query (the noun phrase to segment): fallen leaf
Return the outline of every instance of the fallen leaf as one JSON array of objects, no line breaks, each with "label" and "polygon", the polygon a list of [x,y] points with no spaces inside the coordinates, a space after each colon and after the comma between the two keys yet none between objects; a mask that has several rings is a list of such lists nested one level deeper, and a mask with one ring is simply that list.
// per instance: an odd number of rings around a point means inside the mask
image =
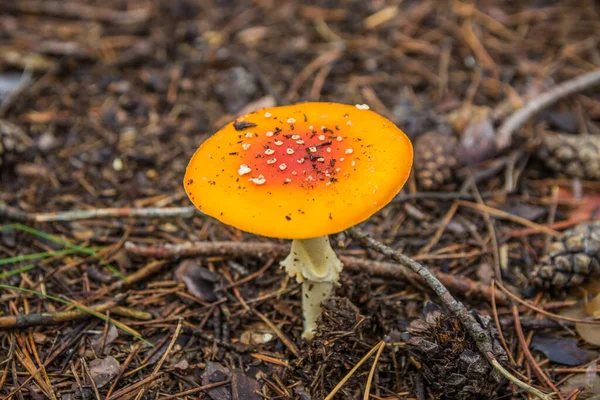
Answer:
[{"label": "fallen leaf", "polygon": [[274,309],[280,313],[290,318],[294,318],[298,316],[297,315],[289,304],[285,303],[275,303],[274,305]]},{"label": "fallen leaf", "polygon": [[592,317],[596,317],[600,316],[600,295],[596,295],[593,299],[585,303],[584,308],[587,315]]},{"label": "fallen leaf", "polygon": [[310,395],[302,385],[303,384],[301,384],[294,387],[294,393],[298,396],[298,400],[312,400],[311,396]]},{"label": "fallen leaf", "polygon": [[95,359],[90,362],[90,374],[96,386],[100,388],[104,386],[120,373],[120,365],[118,361],[114,358],[108,355],[105,359]]},{"label": "fallen leaf", "polygon": [[[110,324],[107,331],[105,340],[104,337],[104,333],[100,333],[94,336],[91,340],[91,345],[94,350],[96,354],[100,354],[103,350],[102,347],[106,348],[108,346],[115,340],[117,339],[118,335],[118,331],[116,327],[112,324]],[[104,344],[103,342],[104,339]]]},{"label": "fallen leaf", "polygon": [[193,260],[185,260],[180,264],[175,273],[177,279],[184,283],[190,293],[204,301],[215,301],[217,298],[215,292],[214,293],[215,284],[218,280],[217,275],[205,268],[201,267]]},{"label": "fallen leaf", "polygon": [[122,248],[114,254],[112,258],[116,263],[119,267],[121,271],[123,271],[131,267],[132,263],[127,252]]},{"label": "fallen leaf", "polygon": [[530,347],[535,350],[540,351],[546,355],[550,361],[565,365],[574,366],[580,365],[585,363],[597,356],[596,352],[586,350],[578,347],[578,339],[574,338],[548,337],[544,337],[536,335],[532,341]]},{"label": "fallen leaf", "polygon": [[491,111],[490,107],[481,106],[477,106],[471,105],[470,107],[464,108],[464,107],[456,109],[452,111],[447,114],[447,118],[452,128],[457,135],[462,135],[465,129],[470,122],[475,121],[487,116]]},{"label": "fallen leaf", "polygon": [[[596,346],[600,346],[600,326],[596,325],[576,323],[575,326],[578,333],[584,341],[588,343]],[[580,319],[588,317],[587,313],[585,311],[584,307],[580,306],[577,306],[565,309],[560,312],[560,315]]]},{"label": "fallen leaf", "polygon": [[563,132],[572,133],[574,134],[578,132],[579,128],[579,121],[577,117],[574,113],[570,112],[562,112],[553,110],[541,114],[541,118],[547,118],[552,128],[555,128]]},{"label": "fallen leaf", "polygon": [[233,400],[259,400],[262,398],[255,393],[260,390],[260,386],[258,382],[254,379],[245,375],[242,371],[237,369],[232,372],[232,383],[231,381]]},{"label": "fallen leaf", "polygon": [[576,326],[576,330],[584,341],[588,343],[596,346],[600,346],[600,328],[598,325],[582,324],[577,323]]},{"label": "fallen leaf", "polygon": [[468,123],[460,136],[459,147],[459,153],[464,163],[468,165],[472,165],[490,158],[496,151],[496,146],[494,128],[491,120],[487,114],[483,114],[472,120]]},{"label": "fallen leaf", "polygon": [[600,279],[596,279],[589,282],[582,286],[582,287],[587,293],[595,296],[596,295],[600,294]]},{"label": "fallen leaf", "polygon": [[189,367],[189,362],[184,358],[178,362],[174,365],[174,368],[181,370],[187,370]]},{"label": "fallen leaf", "polygon": [[[209,361],[206,363],[206,367],[202,376],[202,385],[207,385],[213,383],[225,381],[231,377],[231,371],[225,367],[215,362]],[[212,400],[231,400],[232,396],[229,387],[225,386],[214,388],[206,391],[209,396]]]},{"label": "fallen leaf", "polygon": [[[147,361],[147,365],[153,365],[159,361],[164,355],[169,346],[169,341],[164,341],[166,334],[161,334],[153,338],[157,341],[162,341],[162,345],[153,353]],[[172,350],[172,354],[175,354],[181,347],[176,343]]]},{"label": "fallen leaf", "polygon": [[560,387],[563,393],[570,393],[577,389],[581,389],[582,388],[594,394],[600,393],[600,386],[598,380],[598,375],[596,372],[596,363],[591,363],[588,367],[586,373],[578,373],[572,376],[565,381]]}]

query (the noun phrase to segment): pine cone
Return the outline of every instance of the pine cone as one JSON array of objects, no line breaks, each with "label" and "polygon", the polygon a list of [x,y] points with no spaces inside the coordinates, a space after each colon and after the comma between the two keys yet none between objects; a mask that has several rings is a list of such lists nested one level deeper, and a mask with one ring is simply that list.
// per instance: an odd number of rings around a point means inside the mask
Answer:
[{"label": "pine cone", "polygon": [[452,181],[455,175],[455,170],[458,166],[459,162],[456,156],[457,142],[456,138],[452,136],[443,135],[436,132],[428,132],[418,137],[415,142],[415,156],[414,167],[416,180],[420,189],[427,191],[440,189],[444,185]]},{"label": "pine cone", "polygon": [[560,290],[581,284],[587,279],[600,276],[600,221],[580,224],[573,228],[564,232],[560,239],[550,244],[545,255],[541,259],[539,265],[535,266],[532,275],[532,283],[540,288]]},{"label": "pine cone", "polygon": [[537,152],[537,156],[547,167],[561,176],[591,180],[596,180],[600,179],[600,135],[581,134],[577,135],[557,134],[551,133],[544,136]]},{"label": "pine cone", "polygon": [[27,144],[30,140],[20,127],[5,120],[0,119],[0,168],[16,163],[27,148]]},{"label": "pine cone", "polygon": [[[444,314],[439,307],[432,303],[427,303],[424,312],[424,318],[412,321],[407,331],[403,336],[407,341],[408,349],[421,365],[421,374],[428,383],[427,388],[433,398],[471,399],[476,398],[489,398],[495,391],[496,385],[500,377],[478,350],[476,344],[464,329],[457,318]],[[475,316],[487,332],[497,358],[504,363],[507,359],[506,354],[496,339],[496,333],[490,322],[490,317]]]}]

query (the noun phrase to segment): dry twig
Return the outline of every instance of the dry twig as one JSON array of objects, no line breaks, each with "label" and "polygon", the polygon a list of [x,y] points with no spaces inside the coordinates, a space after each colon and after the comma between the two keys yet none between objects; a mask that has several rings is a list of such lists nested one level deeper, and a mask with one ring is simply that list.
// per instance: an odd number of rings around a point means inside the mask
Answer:
[{"label": "dry twig", "polygon": [[114,208],[105,208],[85,210],[79,210],[45,213],[28,213],[2,203],[0,203],[0,216],[23,222],[69,222],[83,220],[113,218],[189,218],[199,215],[203,215],[195,206],[182,207],[157,207],[135,208],[130,207]]},{"label": "dry twig", "polygon": [[[25,328],[27,327],[36,326],[51,325],[82,318],[89,317],[90,315],[82,310],[76,309],[75,310],[63,311],[52,313],[37,313],[13,316],[8,316],[0,317],[0,330],[5,329]],[[90,309],[99,313],[102,313],[116,306],[119,302],[112,300],[105,303],[89,307]]]},{"label": "dry twig", "polygon": [[478,348],[492,366],[513,383],[539,398],[545,400],[549,400],[549,397],[538,390],[526,384],[510,374],[499,362],[494,354],[492,344],[489,340],[483,328],[469,312],[463,304],[454,298],[443,284],[424,266],[406,256],[375,240],[354,226],[348,230],[350,236],[365,246],[378,252],[409,268],[416,273],[419,274],[428,285],[438,296],[444,304],[461,322],[464,327],[475,342]]},{"label": "dry twig", "polygon": [[50,1],[28,0],[16,0],[12,2],[6,2],[0,9],[6,7],[6,9],[22,13],[45,15],[62,18],[71,18],[97,21],[115,24],[131,24],[142,23],[146,21],[150,18],[151,12],[151,8],[143,8],[127,11],[119,11],[108,8],[102,8],[88,5],[73,1]]},{"label": "dry twig", "polygon": [[588,88],[596,84],[600,83],[600,68],[562,83],[528,102],[525,106],[514,113],[501,125],[496,134],[496,145],[498,150],[503,150],[510,147],[513,133],[519,129],[527,120],[545,108],[562,99],[570,95]]},{"label": "dry twig", "polygon": [[[269,256],[276,257],[282,257],[288,254],[290,250],[289,245],[283,245],[266,242],[188,242],[181,244],[168,244],[160,246],[142,246],[129,242],[125,242],[125,249],[131,254],[139,256],[163,258],[198,256],[225,256],[236,258],[248,256],[263,257]],[[422,282],[422,277],[398,264],[368,260],[356,257],[340,255],[341,260],[346,270],[371,274],[370,275],[415,282]],[[455,293],[491,301],[492,291],[490,287],[465,277],[458,278],[452,275],[441,272],[434,272],[435,276],[447,287]],[[495,299],[498,304],[507,304],[507,298],[501,292],[496,292]]]},{"label": "dry twig", "polygon": [[102,294],[109,293],[120,289],[123,287],[131,285],[157,273],[159,271],[166,265],[167,261],[165,260],[156,260],[151,262],[147,265],[135,272],[115,282],[108,286],[103,287],[96,292],[97,295]]},{"label": "dry twig", "polygon": [[[73,310],[43,313],[36,313],[13,316],[8,316],[0,317],[0,330],[7,329],[17,329],[38,326],[53,325],[68,321],[73,321],[79,319],[91,317],[91,314],[78,309]],[[110,311],[114,314],[142,320],[148,320],[153,317],[150,313],[116,305],[118,301],[112,300],[105,303],[88,307],[92,310],[99,313],[103,313],[106,311]]]}]

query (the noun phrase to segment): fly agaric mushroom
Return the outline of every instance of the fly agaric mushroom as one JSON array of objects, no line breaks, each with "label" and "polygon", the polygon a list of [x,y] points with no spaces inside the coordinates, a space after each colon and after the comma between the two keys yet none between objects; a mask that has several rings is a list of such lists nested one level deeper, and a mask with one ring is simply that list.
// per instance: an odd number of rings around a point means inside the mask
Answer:
[{"label": "fly agaric mushroom", "polygon": [[321,303],[329,297],[338,280],[342,264],[330,246],[328,235],[342,231],[365,220],[388,203],[397,194],[408,178],[413,160],[412,145],[407,136],[391,122],[362,105],[351,106],[333,103],[305,103],[294,105],[263,109],[238,118],[207,139],[194,154],[187,168],[184,183],[189,199],[204,213],[244,231],[272,238],[293,239],[290,255],[281,263],[290,276],[303,283],[302,303],[305,339],[310,340],[321,312]]}]

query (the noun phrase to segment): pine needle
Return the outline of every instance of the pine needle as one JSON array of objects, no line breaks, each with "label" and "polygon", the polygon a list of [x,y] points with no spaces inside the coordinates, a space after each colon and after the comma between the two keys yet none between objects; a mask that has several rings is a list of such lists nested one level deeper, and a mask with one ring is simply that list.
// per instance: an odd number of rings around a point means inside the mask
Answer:
[{"label": "pine needle", "polygon": [[[92,249],[72,244],[62,240],[57,237],[20,223],[15,223],[0,227],[0,232],[15,229],[25,232],[49,241],[67,248],[73,251],[94,256],[98,255],[97,251]],[[110,270],[115,275],[122,279],[124,278],[123,274],[114,267],[106,262],[100,257],[99,258],[100,262]]]},{"label": "pine needle", "polygon": [[55,256],[65,255],[72,254],[77,252],[77,250],[71,249],[61,250],[37,253],[22,255],[0,259],[0,265],[3,265],[20,262],[33,260]]},{"label": "pine needle", "polygon": [[381,341],[377,352],[374,359],[373,364],[368,377],[363,398],[363,400],[369,400],[371,386],[375,370],[382,352],[385,347],[385,342]]},{"label": "pine needle", "polygon": [[0,279],[6,279],[14,275],[20,274],[21,273],[26,272],[36,267],[35,266],[34,264],[30,264],[22,267],[0,273]]},{"label": "pine needle", "polygon": [[78,303],[29,289],[22,288],[9,285],[0,284],[0,289],[15,290],[36,295],[42,297],[67,305],[75,308],[86,313],[102,320],[106,322],[107,321],[151,347],[153,347],[153,345],[142,337],[140,333],[124,324],[106,317],[106,316]]},{"label": "pine needle", "polygon": [[385,346],[385,342],[381,341],[370,350],[346,375],[325,398],[324,400],[331,400],[335,395],[351,377],[362,364],[376,351]]}]

